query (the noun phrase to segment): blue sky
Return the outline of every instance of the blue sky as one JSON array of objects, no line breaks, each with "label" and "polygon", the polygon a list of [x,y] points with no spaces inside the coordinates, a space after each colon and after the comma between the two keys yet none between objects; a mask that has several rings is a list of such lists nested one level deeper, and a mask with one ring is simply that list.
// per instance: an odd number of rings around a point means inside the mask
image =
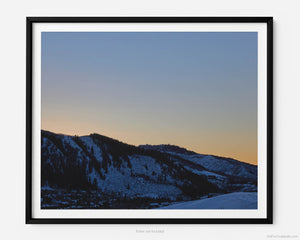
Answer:
[{"label": "blue sky", "polygon": [[67,33],[63,32],[43,32],[42,37],[42,128],[48,130],[61,133],[82,135],[94,132],[112,137],[131,144],[154,144],[167,143],[179,145],[198,152],[233,157],[243,161],[256,163],[257,145],[257,32],[215,33],[203,32],[88,32]]}]

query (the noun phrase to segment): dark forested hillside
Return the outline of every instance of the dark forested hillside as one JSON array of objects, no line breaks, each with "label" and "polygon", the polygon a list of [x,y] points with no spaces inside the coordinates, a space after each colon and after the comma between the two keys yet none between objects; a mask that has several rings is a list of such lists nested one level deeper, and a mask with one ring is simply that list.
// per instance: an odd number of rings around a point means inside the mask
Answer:
[{"label": "dark forested hillside", "polygon": [[[244,164],[235,160],[228,160],[216,157],[198,154],[176,146],[164,145],[157,147],[148,145],[139,147],[131,145],[97,134],[92,134],[88,136],[67,136],[46,131],[42,131],[41,146],[41,160],[42,208],[153,208],[173,202],[199,199],[206,196],[236,191],[256,191],[256,166]],[[219,166],[212,167],[219,162]],[[167,149],[161,146],[169,146]]]}]

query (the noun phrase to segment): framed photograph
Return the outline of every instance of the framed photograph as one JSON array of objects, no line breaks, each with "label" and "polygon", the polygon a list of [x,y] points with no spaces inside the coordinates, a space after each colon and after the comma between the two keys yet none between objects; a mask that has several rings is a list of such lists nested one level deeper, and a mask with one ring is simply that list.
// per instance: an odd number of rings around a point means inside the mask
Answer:
[{"label": "framed photograph", "polygon": [[26,223],[33,224],[49,223],[54,224],[64,223],[139,224],[272,224],[272,133],[273,123],[272,80],[273,42],[272,17],[27,17],[27,53],[26,190]]}]

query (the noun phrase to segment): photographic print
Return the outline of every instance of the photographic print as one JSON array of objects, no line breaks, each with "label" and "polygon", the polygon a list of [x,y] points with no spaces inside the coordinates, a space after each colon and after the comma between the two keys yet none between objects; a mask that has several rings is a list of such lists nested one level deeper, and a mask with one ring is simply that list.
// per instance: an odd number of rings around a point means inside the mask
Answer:
[{"label": "photographic print", "polygon": [[33,65],[27,76],[34,97],[30,108],[32,118],[26,120],[31,125],[29,140],[33,144],[27,164],[27,200],[28,222],[71,223],[77,221],[84,223],[121,223],[141,221],[151,223],[227,223],[271,223],[271,181],[270,132],[267,132],[267,123],[273,124],[266,116],[271,107],[267,99],[267,86],[270,82],[271,65],[267,60],[268,41],[266,19],[256,19],[251,27],[231,23],[244,18],[229,19],[226,27],[200,18],[189,20],[199,25],[193,26],[186,17],[183,25],[178,25],[179,19],[163,19],[161,24],[151,18],[137,19],[112,19],[65,18],[61,23],[59,18],[38,18],[29,21],[30,29],[35,45],[31,45],[27,66]]}]

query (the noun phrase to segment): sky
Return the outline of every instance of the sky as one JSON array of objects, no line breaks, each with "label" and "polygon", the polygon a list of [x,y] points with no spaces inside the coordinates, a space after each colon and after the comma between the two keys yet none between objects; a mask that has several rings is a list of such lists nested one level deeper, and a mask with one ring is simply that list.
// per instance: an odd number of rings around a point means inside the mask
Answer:
[{"label": "sky", "polygon": [[233,158],[241,161],[257,164],[257,32],[42,32],[42,129],[70,135],[86,135],[92,133],[98,133],[133,145],[148,144],[173,144],[201,153]]}]

